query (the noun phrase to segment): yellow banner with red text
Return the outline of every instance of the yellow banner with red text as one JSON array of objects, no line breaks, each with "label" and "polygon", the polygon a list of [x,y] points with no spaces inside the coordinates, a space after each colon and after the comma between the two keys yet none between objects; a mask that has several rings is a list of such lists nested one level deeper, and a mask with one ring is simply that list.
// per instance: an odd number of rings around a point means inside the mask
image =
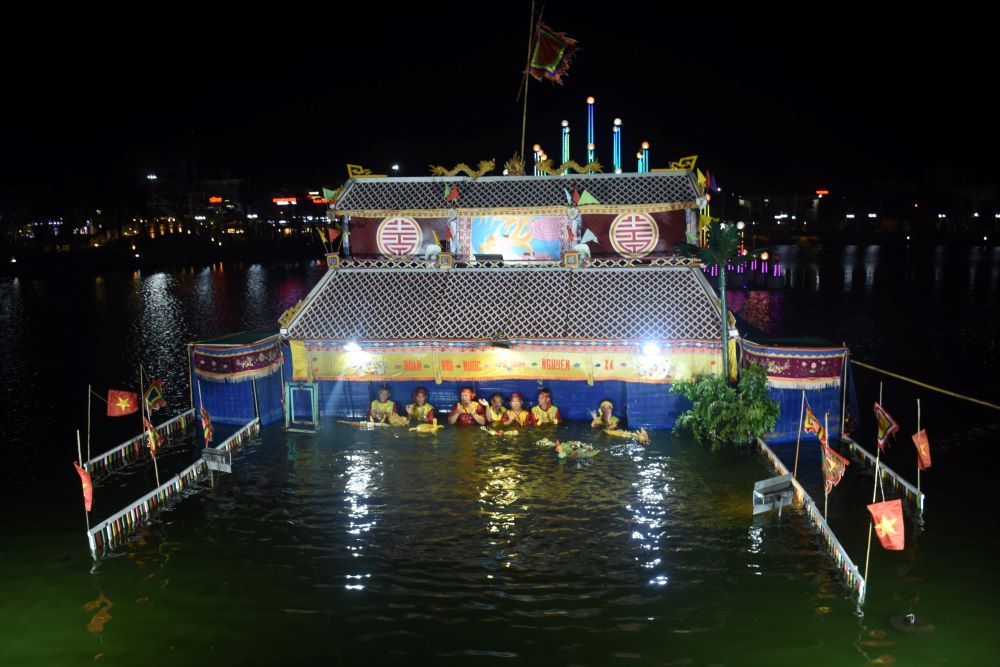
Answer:
[{"label": "yellow banner with red text", "polygon": [[290,342],[292,355],[293,379],[297,381],[338,380],[365,381],[404,380],[441,382],[447,381],[542,380],[579,380],[589,382],[612,380],[659,383],[690,379],[694,375],[719,373],[722,352],[717,346],[697,345],[673,347],[653,355],[624,351],[571,351],[488,348],[465,350],[350,351],[294,340]]}]

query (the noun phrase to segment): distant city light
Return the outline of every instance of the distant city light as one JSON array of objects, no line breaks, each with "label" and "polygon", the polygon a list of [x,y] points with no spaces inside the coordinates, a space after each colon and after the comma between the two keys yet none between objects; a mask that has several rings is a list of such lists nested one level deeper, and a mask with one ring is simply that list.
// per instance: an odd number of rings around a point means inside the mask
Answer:
[{"label": "distant city light", "polygon": [[907,242],[908,240],[909,242],[911,237],[908,234],[906,237]]},{"label": "distant city light", "polygon": [[258,214],[254,214],[250,213],[252,214],[247,214],[247,219],[256,219],[258,218]]},{"label": "distant city light", "polygon": [[848,219],[853,219],[855,218],[855,214],[847,214],[845,217]]},{"label": "distant city light", "polygon": [[947,217],[946,214],[942,213],[940,213],[937,215],[938,219],[944,219]]},{"label": "distant city light", "polygon": [[219,204],[223,203],[223,198],[220,196],[210,196],[209,199],[209,203],[212,204]]},{"label": "distant city light", "polygon": [[195,215],[194,218],[197,221],[202,221],[206,220],[206,216],[204,215]]},{"label": "distant city light", "polygon": [[974,212],[972,217],[979,218],[980,216],[979,212]]},{"label": "distant city light", "polygon": [[820,189],[822,190],[816,190],[816,193],[819,198],[821,198],[824,196],[829,194],[829,191],[824,189]]},{"label": "distant city light", "polygon": [[10,263],[17,263],[17,261],[15,257],[11,257]]},{"label": "distant city light", "polygon": [[272,200],[273,203],[280,206],[293,205],[297,205],[297,198],[293,197],[274,197]]},{"label": "distant city light", "polygon": [[741,230],[745,228],[745,223],[742,221],[738,221],[736,226],[738,230]]},{"label": "distant city light", "polygon": [[397,164],[393,164],[390,168],[394,171],[399,171],[399,165]]},{"label": "distant city light", "polygon": [[876,218],[878,214],[874,213],[868,213],[867,216],[869,218]]},{"label": "distant city light", "polygon": [[645,356],[655,356],[661,354],[661,349],[658,343],[650,341],[645,343],[642,348],[642,351]]},{"label": "distant city light", "polygon": [[140,255],[139,253],[135,253],[134,257],[139,259]]},{"label": "distant city light", "polygon": [[154,173],[150,173],[146,175],[147,179],[152,181],[153,180],[157,180],[158,176]]}]

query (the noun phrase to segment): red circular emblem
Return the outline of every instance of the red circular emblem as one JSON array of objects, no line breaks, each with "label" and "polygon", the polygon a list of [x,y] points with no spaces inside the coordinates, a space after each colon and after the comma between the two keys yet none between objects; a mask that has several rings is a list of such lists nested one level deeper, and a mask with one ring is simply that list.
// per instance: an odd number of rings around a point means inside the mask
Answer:
[{"label": "red circular emblem", "polygon": [[657,244],[659,237],[658,228],[654,220],[645,213],[629,213],[620,215],[612,222],[610,229],[610,239],[613,247],[621,256],[629,258],[640,258],[651,252]]},{"label": "red circular emblem", "polygon": [[391,217],[383,220],[377,230],[376,240],[379,251],[383,256],[396,257],[411,256],[418,253],[422,245],[422,230],[416,221],[410,218],[402,217]]}]

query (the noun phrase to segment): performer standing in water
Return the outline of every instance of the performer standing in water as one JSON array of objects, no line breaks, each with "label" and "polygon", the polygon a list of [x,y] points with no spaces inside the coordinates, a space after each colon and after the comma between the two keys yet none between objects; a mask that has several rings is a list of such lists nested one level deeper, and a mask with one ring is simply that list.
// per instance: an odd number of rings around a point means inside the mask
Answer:
[{"label": "performer standing in water", "polygon": [[396,406],[394,401],[389,400],[390,393],[390,389],[387,385],[383,385],[379,388],[378,395],[378,399],[371,401],[368,417],[369,421],[378,422],[388,422],[390,416],[397,414]]},{"label": "performer standing in water", "polygon": [[532,425],[535,423],[534,417],[530,411],[523,409],[523,399],[520,393],[515,392],[511,394],[510,405],[510,409],[503,415],[502,424],[507,425],[512,425],[520,427]]},{"label": "performer standing in water", "polygon": [[600,404],[598,411],[591,411],[592,420],[591,424],[592,428],[607,429],[619,429],[619,419],[612,414],[613,408],[612,402],[608,400],[604,400]]},{"label": "performer standing in water", "polygon": [[508,412],[507,408],[503,406],[503,396],[499,393],[494,393],[488,403],[485,399],[480,399],[479,403],[485,410],[485,414],[487,421],[490,425],[495,427],[503,423],[503,417]]},{"label": "performer standing in water", "polygon": [[551,391],[547,389],[542,389],[538,392],[537,399],[537,404],[531,409],[531,413],[537,425],[558,425],[562,420],[561,416],[557,407],[552,404]]},{"label": "performer standing in water", "polygon": [[486,422],[485,412],[482,406],[473,402],[475,394],[470,387],[463,387],[460,393],[460,400],[451,411],[448,418],[449,423],[453,425],[457,424],[462,426],[477,425],[483,426]]},{"label": "performer standing in water", "polygon": [[434,421],[435,417],[435,411],[433,406],[427,402],[428,391],[423,387],[419,387],[414,391],[413,398],[414,402],[406,405],[406,412],[411,421],[415,421],[419,423],[429,423]]}]

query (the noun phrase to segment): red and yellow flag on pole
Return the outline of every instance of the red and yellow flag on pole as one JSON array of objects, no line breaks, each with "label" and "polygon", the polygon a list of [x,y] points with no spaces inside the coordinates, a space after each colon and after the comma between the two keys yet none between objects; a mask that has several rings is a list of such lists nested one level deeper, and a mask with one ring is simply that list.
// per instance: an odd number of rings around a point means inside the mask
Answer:
[{"label": "red and yellow flag on pole", "polygon": [[807,403],[805,411],[805,417],[803,423],[803,430],[815,434],[821,443],[825,446],[828,445],[825,430],[822,424],[817,418]]},{"label": "red and yellow flag on pole", "polygon": [[92,506],[93,496],[93,488],[90,473],[85,470],[78,465],[76,461],[73,464],[81,480],[83,494],[86,512],[90,512]]},{"label": "red and yellow flag on pole", "polygon": [[871,504],[867,507],[873,518],[875,532],[884,548],[891,550],[903,550],[905,541],[903,516],[901,499]]},{"label": "red and yellow flag on pole", "polygon": [[899,430],[899,425],[885,410],[877,401],[874,405],[874,411],[877,429],[877,436],[878,448],[883,449],[889,437]]},{"label": "red and yellow flag on pole", "polygon": [[214,430],[210,416],[207,410],[202,406],[200,410],[201,416],[201,420],[203,428],[204,440],[206,447],[213,439]]},{"label": "red and yellow flag on pole", "polygon": [[107,401],[107,415],[110,417],[116,417],[129,415],[138,411],[138,395],[134,392],[113,389],[109,389]]},{"label": "red and yellow flag on pole", "polygon": [[564,33],[554,31],[539,20],[535,29],[535,36],[526,73],[538,80],[547,79],[556,83],[562,85],[562,76],[567,72],[572,58],[577,48],[577,41],[569,37]]},{"label": "red and yellow flag on pole", "polygon": [[143,420],[151,455],[155,455],[160,443],[160,436],[155,427],[144,417]]},{"label": "red and yellow flag on pole", "polygon": [[823,454],[822,467],[824,478],[825,491],[828,495],[833,487],[837,485],[842,478],[849,461],[843,457],[824,443],[822,446],[822,456]]},{"label": "red and yellow flag on pole", "polygon": [[931,467],[931,458],[929,441],[925,430],[921,430],[911,437],[916,447],[918,455],[918,470],[925,470]]}]

